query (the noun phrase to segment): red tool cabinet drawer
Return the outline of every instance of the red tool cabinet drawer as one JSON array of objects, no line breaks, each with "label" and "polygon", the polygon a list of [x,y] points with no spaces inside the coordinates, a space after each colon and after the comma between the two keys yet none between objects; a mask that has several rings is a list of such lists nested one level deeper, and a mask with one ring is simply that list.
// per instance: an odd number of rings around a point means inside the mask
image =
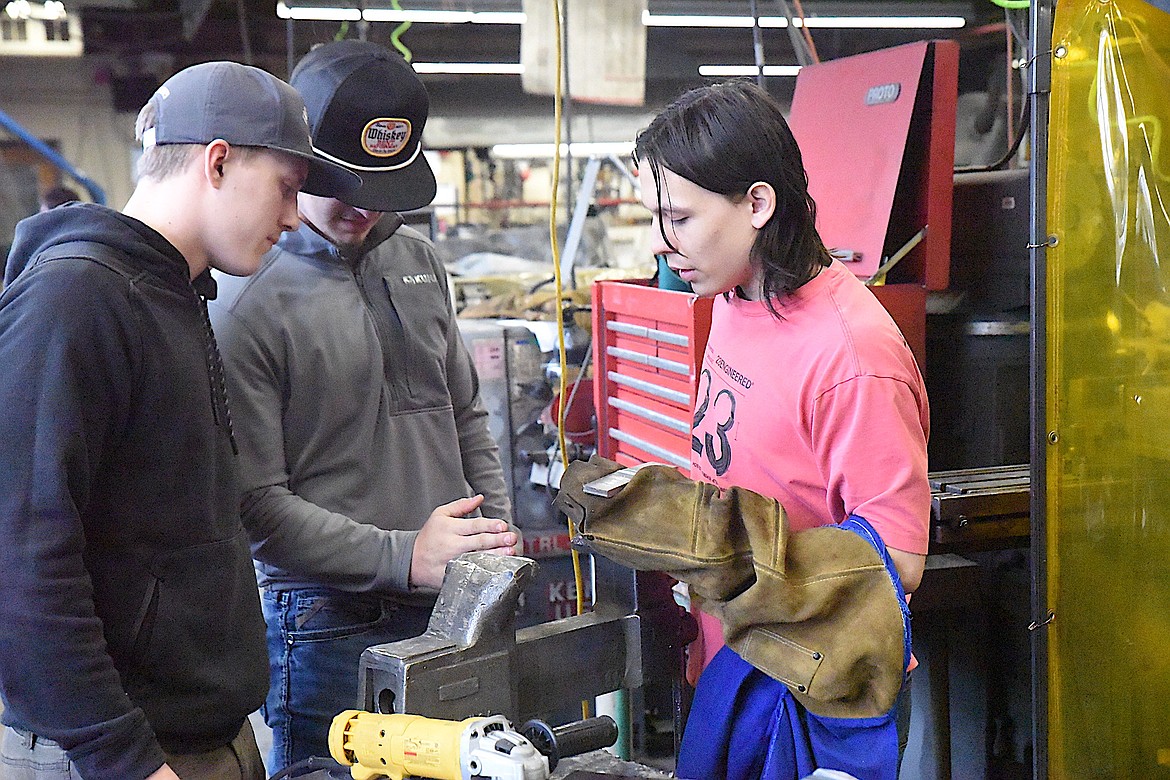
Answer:
[{"label": "red tool cabinet drawer", "polygon": [[626,465],[652,461],[668,463],[689,472],[692,411],[694,407],[698,372],[710,327],[711,301],[689,293],[660,289],[643,282],[601,281],[593,286],[594,398],[598,423],[598,453]]}]

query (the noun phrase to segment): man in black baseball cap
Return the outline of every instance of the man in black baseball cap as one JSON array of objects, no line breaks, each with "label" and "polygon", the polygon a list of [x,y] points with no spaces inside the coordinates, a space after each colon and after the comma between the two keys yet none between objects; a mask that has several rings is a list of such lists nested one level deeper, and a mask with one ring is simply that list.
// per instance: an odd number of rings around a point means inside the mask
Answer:
[{"label": "man in black baseball cap", "polygon": [[421,141],[430,103],[424,86],[408,62],[397,53],[371,43],[351,39],[317,47],[299,62],[290,81],[304,99],[308,110],[314,149],[320,156],[359,174],[363,182],[359,191],[338,197],[356,208],[381,212],[417,210],[431,203],[436,193],[436,180],[422,149]]},{"label": "man in black baseball cap", "polygon": [[195,65],[168,79],[142,110],[137,129],[144,146],[136,188],[121,212],[92,203],[70,203],[19,222],[0,295],[0,440],[0,686],[5,704],[0,776],[13,779],[114,778],[262,780],[266,775],[246,716],[262,704],[269,684],[263,625],[247,537],[240,520],[237,458],[221,364],[207,316],[206,300],[216,295],[210,267],[232,274],[250,274],[284,231],[298,228],[297,193],[302,187],[322,195],[343,195],[360,185],[358,176],[313,154],[303,102],[291,87],[263,71],[233,62]]},{"label": "man in black baseball cap", "polygon": [[271,685],[265,713],[274,735],[270,772],[314,755],[328,755],[327,736],[332,717],[356,701],[359,659],[365,647],[416,636],[424,631],[448,560],[474,549],[512,555],[519,547],[499,458],[478,392],[478,379],[455,322],[445,272],[429,240],[406,226],[396,211],[422,208],[434,198],[437,184],[420,146],[428,109],[427,92],[409,64],[398,54],[373,43],[349,40],[323,45],[302,58],[290,81],[306,100],[316,153],[363,176],[359,191],[334,198],[300,195],[301,229],[284,237],[251,279],[235,282],[210,309],[225,361],[243,466],[244,518],[252,533],[268,630]]}]

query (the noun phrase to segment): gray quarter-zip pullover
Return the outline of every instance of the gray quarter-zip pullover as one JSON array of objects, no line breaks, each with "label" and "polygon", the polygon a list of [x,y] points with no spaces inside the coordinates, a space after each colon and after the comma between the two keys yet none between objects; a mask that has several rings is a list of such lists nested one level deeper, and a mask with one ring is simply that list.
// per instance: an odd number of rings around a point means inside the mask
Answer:
[{"label": "gray quarter-zip pullover", "polygon": [[410,565],[416,534],[436,506],[477,493],[484,493],[483,515],[512,521],[497,448],[488,430],[487,412],[479,398],[477,373],[459,334],[443,268],[428,240],[388,213],[349,257],[307,225],[285,235],[251,278],[225,279],[210,313],[224,359],[242,470],[244,523],[250,533],[261,585],[276,589],[325,586],[352,592],[370,592],[416,602],[422,594],[407,597]]}]

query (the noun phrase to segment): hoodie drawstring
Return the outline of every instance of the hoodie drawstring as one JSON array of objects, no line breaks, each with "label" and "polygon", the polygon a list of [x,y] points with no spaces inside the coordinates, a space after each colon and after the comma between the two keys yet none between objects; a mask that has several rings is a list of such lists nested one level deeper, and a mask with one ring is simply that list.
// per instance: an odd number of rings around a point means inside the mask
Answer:
[{"label": "hoodie drawstring", "polygon": [[226,425],[233,455],[239,456],[238,446],[234,437],[229,400],[226,389],[224,367],[209,316],[206,298],[200,295],[199,299],[205,335],[206,359],[208,368],[213,417],[217,425],[221,424],[221,408],[222,410],[222,420]]}]

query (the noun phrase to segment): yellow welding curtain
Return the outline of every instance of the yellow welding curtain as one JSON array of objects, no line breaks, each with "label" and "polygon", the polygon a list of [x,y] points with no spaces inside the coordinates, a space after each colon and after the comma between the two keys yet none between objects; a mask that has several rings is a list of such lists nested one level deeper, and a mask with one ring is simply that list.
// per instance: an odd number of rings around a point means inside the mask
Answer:
[{"label": "yellow welding curtain", "polygon": [[1047,252],[1047,455],[1048,601],[1056,616],[1049,628],[1049,773],[1052,778],[1170,778],[1170,15],[1141,0],[1057,0],[1054,17],[1047,218],[1054,245]]}]

